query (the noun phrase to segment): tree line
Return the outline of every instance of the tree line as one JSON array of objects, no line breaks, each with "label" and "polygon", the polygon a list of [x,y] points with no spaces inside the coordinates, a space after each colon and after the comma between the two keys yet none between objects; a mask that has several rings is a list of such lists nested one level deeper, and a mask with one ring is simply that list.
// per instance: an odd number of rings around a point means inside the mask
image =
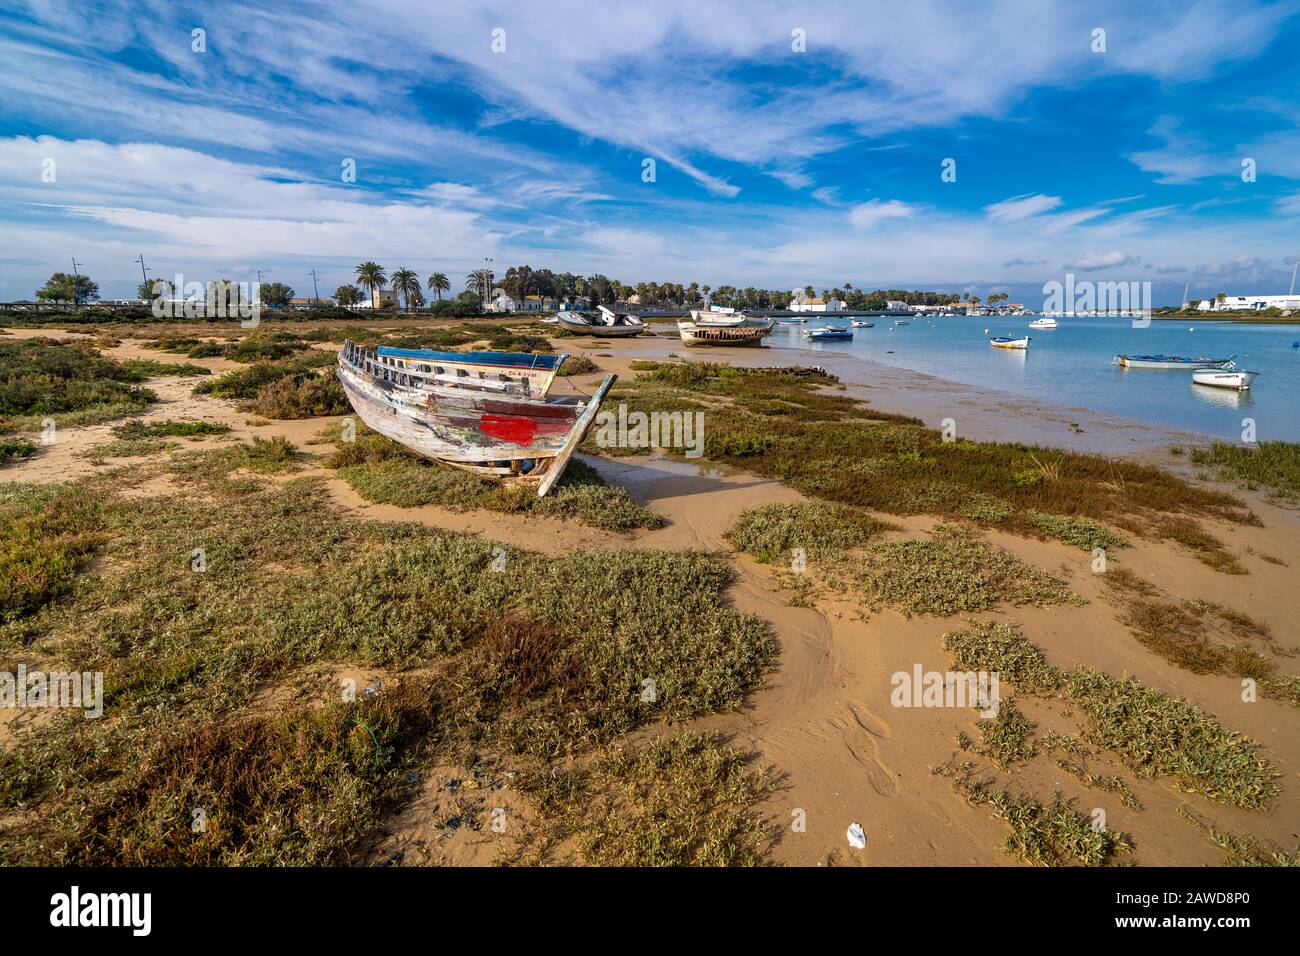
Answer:
[{"label": "tree line", "polygon": [[[571,306],[582,300],[590,307],[635,301],[641,306],[696,307],[706,302],[731,308],[788,309],[797,291],[691,283],[647,282],[628,283],[602,274],[582,275],[523,265],[509,267],[500,278],[489,268],[471,270],[465,277],[463,292],[450,299],[451,283],[446,273],[434,272],[422,279],[415,271],[401,266],[391,271],[369,259],[355,266],[353,282],[338,286],[333,295],[339,306],[350,307],[390,290],[397,306],[405,310],[422,309],[432,298],[443,312],[443,304],[472,312],[489,303],[498,288],[520,306],[529,295]],[[990,294],[986,301],[966,293],[897,289],[863,290],[848,281],[839,286],[817,290],[810,284],[801,290],[806,298],[838,299],[852,310],[883,309],[889,301],[928,306],[997,304],[1008,299],[1008,293]],[[98,297],[98,284],[87,276],[55,272],[36,294],[38,301],[88,302]],[[260,285],[260,303],[270,306],[287,306],[296,294],[293,288],[279,281]],[[141,283],[136,293],[146,302],[159,295],[172,295],[171,284],[161,279]],[[220,283],[234,285],[227,278]]]}]

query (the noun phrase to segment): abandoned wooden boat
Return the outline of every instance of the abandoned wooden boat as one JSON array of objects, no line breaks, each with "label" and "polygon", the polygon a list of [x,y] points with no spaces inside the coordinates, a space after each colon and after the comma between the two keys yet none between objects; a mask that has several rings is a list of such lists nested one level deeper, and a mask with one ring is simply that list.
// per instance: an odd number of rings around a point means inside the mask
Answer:
[{"label": "abandoned wooden boat", "polygon": [[1029,347],[1030,337],[1027,336],[1016,338],[1002,336],[990,338],[990,343],[994,348],[1018,350],[1025,350]]},{"label": "abandoned wooden boat", "polygon": [[336,373],[354,410],[368,427],[426,457],[486,476],[536,484],[538,496],[544,496],[561,476],[572,454],[592,425],[601,404],[617,376],[608,375],[589,399],[546,397],[554,377],[567,356],[498,352],[449,352],[379,346],[375,351],[363,350],[348,340],[340,353]]},{"label": "abandoned wooden boat", "polygon": [[775,320],[746,319],[738,324],[699,323],[682,319],[677,322],[681,339],[687,346],[698,345],[744,346],[761,344],[761,339],[771,332],[775,325]]},{"label": "abandoned wooden boat", "polygon": [[745,324],[749,318],[744,311],[728,307],[715,306],[711,305],[706,309],[689,309],[691,320],[698,325],[738,325]]},{"label": "abandoned wooden boat", "polygon": [[646,331],[648,327],[634,313],[618,312],[601,305],[595,315],[574,311],[560,311],[556,316],[560,325],[568,331],[605,337],[634,337]]},{"label": "abandoned wooden boat", "polygon": [[1114,363],[1126,368],[1169,369],[1192,370],[1199,369],[1222,368],[1231,363],[1232,358],[1194,358],[1159,354],[1153,355],[1122,355],[1115,355]]},{"label": "abandoned wooden boat", "polygon": [[1198,369],[1193,371],[1192,378],[1195,383],[1201,385],[1245,390],[1249,389],[1260,373],[1229,367],[1219,369]]}]

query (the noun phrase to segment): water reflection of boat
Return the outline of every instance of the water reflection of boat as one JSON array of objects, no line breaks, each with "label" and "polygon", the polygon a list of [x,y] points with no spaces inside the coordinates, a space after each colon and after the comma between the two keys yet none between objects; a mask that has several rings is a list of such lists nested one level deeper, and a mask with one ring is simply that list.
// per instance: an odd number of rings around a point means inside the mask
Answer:
[{"label": "water reflection of boat", "polygon": [[1236,410],[1252,408],[1255,403],[1253,391],[1248,389],[1229,389],[1192,383],[1190,387],[1192,394],[1198,399],[1207,405]]}]

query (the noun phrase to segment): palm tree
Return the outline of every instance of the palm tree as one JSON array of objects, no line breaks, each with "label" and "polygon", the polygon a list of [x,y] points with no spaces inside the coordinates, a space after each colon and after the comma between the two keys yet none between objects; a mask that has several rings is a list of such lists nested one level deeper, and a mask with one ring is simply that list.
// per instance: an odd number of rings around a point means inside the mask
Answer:
[{"label": "palm tree", "polygon": [[388,281],[387,275],[383,267],[372,261],[366,261],[357,266],[355,272],[358,283],[367,289],[373,304],[375,290],[384,288]]},{"label": "palm tree", "polygon": [[427,279],[427,288],[434,291],[439,301],[441,301],[443,291],[450,291],[450,283],[446,274],[439,272],[435,272]]},{"label": "palm tree", "polygon": [[416,298],[421,292],[419,277],[414,271],[399,266],[391,276],[391,282],[394,292],[402,296],[405,308],[409,311],[416,303]]}]

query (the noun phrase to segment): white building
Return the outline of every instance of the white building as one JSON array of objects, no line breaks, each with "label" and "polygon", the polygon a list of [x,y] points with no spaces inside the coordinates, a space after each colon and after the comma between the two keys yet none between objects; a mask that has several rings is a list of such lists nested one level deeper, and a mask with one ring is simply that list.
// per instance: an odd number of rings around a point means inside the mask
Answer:
[{"label": "white building", "polygon": [[554,311],[557,307],[557,303],[555,299],[542,297],[537,295],[526,295],[521,305],[522,311]]},{"label": "white building", "polygon": [[1198,307],[1198,311],[1263,311],[1270,308],[1285,310],[1300,310],[1300,293],[1290,295],[1255,295],[1239,296],[1229,295],[1221,302],[1212,297],[1201,301]]},{"label": "white building", "polygon": [[833,298],[827,300],[817,297],[810,298],[806,297],[797,298],[790,303],[789,310],[796,312],[836,312],[845,310],[845,303],[841,300]]}]

